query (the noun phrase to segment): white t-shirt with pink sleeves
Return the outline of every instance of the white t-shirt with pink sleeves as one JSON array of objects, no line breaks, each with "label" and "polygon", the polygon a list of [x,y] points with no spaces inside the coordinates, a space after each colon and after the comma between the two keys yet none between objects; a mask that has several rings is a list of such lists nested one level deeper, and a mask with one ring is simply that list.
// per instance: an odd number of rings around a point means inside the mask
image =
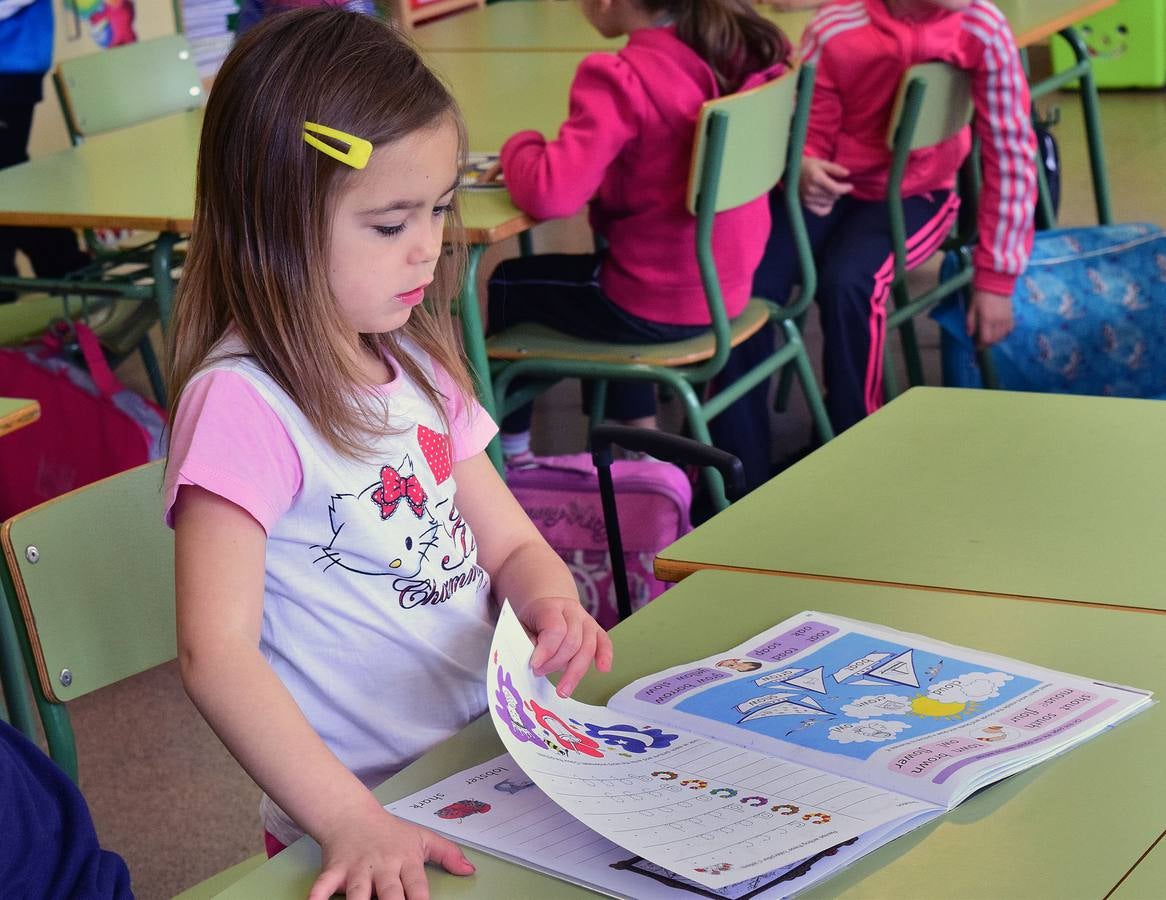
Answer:
[{"label": "white t-shirt with pink sleeves", "polygon": [[[245,349],[237,337],[227,337],[186,390],[173,417],[164,497],[167,522],[179,488],[190,483],[222,496],[249,512],[267,531],[265,590],[260,649],[313,726],[339,759],[372,788],[485,711],[484,674],[493,627],[489,575],[477,564],[475,536],[457,511],[452,464],[482,451],[496,431],[494,423],[475,401],[465,405],[445,374],[416,347],[406,347],[432,374],[436,386],[447,398],[448,435],[437,412],[398,365],[392,382],[373,389],[387,401],[391,432],[378,441],[371,461],[350,460],[326,445],[287,394],[248,357],[226,358]],[[265,828],[286,845],[301,831],[266,796],[261,807]],[[255,710],[256,727],[262,727],[263,710]]]}]

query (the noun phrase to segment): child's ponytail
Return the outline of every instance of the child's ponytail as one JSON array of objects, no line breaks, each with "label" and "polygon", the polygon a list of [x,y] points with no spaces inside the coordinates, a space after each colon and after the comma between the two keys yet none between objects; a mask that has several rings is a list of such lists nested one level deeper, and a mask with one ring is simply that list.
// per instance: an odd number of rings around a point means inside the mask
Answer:
[{"label": "child's ponytail", "polygon": [[738,90],[749,74],[789,60],[792,48],[789,40],[776,25],[759,15],[748,0],[639,0],[647,11],[664,13],[671,17],[678,37],[711,66],[723,94]]}]

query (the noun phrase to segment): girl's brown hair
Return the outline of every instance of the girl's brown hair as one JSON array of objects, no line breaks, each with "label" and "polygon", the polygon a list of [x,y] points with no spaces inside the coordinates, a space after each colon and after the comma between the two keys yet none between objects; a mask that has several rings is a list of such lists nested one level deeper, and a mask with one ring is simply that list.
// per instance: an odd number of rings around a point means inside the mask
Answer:
[{"label": "girl's brown hair", "polygon": [[[402,35],[383,21],[337,9],[316,8],[275,15],[244,35],[228,56],[215,81],[205,113],[199,153],[194,223],[169,334],[169,384],[175,403],[230,326],[236,327],[251,357],[290,396],[317,431],[337,451],[354,458],[366,456],[373,435],[387,428],[387,409],[372,393],[351,390],[358,379],[327,277],[332,198],[354,169],[305,144],[304,121],[322,124],[369,140],[376,148],[452,120],[458,127],[462,158],[465,152],[464,128],[454,100]],[[419,364],[400,348],[400,337],[408,337],[448,372],[465,397],[473,391],[449,307],[464,267],[464,245],[454,245],[443,254],[423,305],[415,308],[399,332],[362,335],[361,340],[372,352],[386,350],[445,418],[443,398]],[[451,225],[460,232],[455,199]]]},{"label": "girl's brown hair", "polygon": [[750,74],[789,60],[792,48],[790,42],[780,28],[757,13],[749,0],[636,0],[646,11],[666,14],[675,25],[677,37],[696,52],[712,68],[722,93],[735,92]]}]

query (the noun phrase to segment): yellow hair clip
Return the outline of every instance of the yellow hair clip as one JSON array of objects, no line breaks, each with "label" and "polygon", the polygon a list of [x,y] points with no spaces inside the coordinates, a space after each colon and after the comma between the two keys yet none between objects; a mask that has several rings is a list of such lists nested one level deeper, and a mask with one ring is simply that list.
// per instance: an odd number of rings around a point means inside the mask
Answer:
[{"label": "yellow hair clip", "polygon": [[[359,170],[366,166],[372,153],[372,144],[366,140],[340,130],[315,123],[304,121],[304,138],[306,143],[340,162]],[[349,145],[346,152],[314,137],[312,133],[335,139]]]}]

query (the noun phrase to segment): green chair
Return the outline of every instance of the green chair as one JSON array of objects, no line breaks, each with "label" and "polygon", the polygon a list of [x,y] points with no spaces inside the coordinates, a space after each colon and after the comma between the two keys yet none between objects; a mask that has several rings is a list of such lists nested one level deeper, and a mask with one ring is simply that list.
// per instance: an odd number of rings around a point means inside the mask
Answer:
[{"label": "green chair", "polygon": [[[792,74],[755,89],[705,103],[698,121],[686,207],[697,218],[696,252],[712,325],[707,334],[679,342],[635,345],[585,341],[540,325],[524,324],[503,331],[487,339],[497,414],[513,411],[560,378],[575,377],[595,381],[591,426],[602,420],[606,383],[610,380],[649,381],[670,389],[683,403],[691,436],[711,445],[708,422],[748,391],[791,363],[797,370],[821,440],[828,441],[833,435],[797,322],[812,297],[816,277],[802,215],[795,196],[789,206],[804,277],[811,288],[798,303],[783,308],[756,298],[732,321],[726,314],[712,248],[712,230],[716,214],[765,196],[782,177],[797,183],[813,81],[813,69],[803,68],[799,74]],[[786,338],[773,355],[711,397],[701,399],[696,388],[706,385],[723,369],[732,348],[769,325],[780,325]],[[703,474],[717,508],[728,506],[719,472],[705,467]],[[533,379],[532,383],[512,392],[511,384],[519,375]]]},{"label": "green chair", "polygon": [[[0,539],[5,565],[0,568],[0,583],[8,601],[0,611],[0,658],[10,661],[22,653],[52,759],[77,781],[76,749],[67,707],[69,701],[175,658],[176,653],[172,534],[161,521],[160,489],[163,465],[159,460],[76,490],[19,514],[0,525]],[[183,900],[202,900],[216,895],[265,861],[265,854],[256,854],[180,894]],[[2,670],[6,700],[14,725],[36,742],[37,734],[31,716],[15,714],[29,685],[6,668]]]},{"label": "green chair", "polygon": [[[886,332],[899,331],[909,381],[913,385],[924,384],[922,365],[912,320],[971,283],[970,247],[975,237],[975,199],[978,195],[978,175],[977,154],[973,153],[960,173],[964,187],[958,225],[939,250],[958,250],[962,264],[956,273],[920,295],[912,297],[907,288],[907,236],[903,210],[902,185],[910,152],[939,144],[958,134],[970,121],[974,110],[969,73],[942,62],[932,62],[914,66],[905,73],[892,113],[888,133],[888,145],[892,155],[887,191],[888,214],[894,257],[894,279],[890,288],[895,307],[887,316]],[[884,345],[884,391],[888,400],[898,393],[897,379],[887,341]]]},{"label": "green chair", "polygon": [[[67,704],[74,699],[175,658],[176,652],[172,535],[161,520],[162,461],[146,464],[81,488],[13,516],[0,527],[0,539],[5,565],[0,568],[0,579],[7,602],[5,628],[0,629],[0,656],[12,659],[11,624],[52,757],[76,781],[77,775],[76,749]],[[14,725],[36,740],[36,730],[14,713],[27,686],[10,682],[10,672],[5,671],[5,694]]]},{"label": "green chair", "polygon": [[60,62],[54,73],[54,82],[72,141],[76,145],[86,137],[178,112],[200,107],[204,100],[202,83],[189,45],[184,36],[176,34],[122,46]]}]

